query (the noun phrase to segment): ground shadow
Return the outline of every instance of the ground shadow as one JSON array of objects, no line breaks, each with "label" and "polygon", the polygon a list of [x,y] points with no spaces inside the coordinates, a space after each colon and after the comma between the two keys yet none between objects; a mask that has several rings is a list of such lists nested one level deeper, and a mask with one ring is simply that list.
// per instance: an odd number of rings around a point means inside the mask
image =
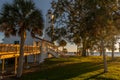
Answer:
[{"label": "ground shadow", "polygon": [[105,73],[103,72],[100,73],[95,75],[85,79],[83,80],[115,80],[117,79],[103,77],[98,77],[103,74]]},{"label": "ground shadow", "polygon": [[102,72],[100,73],[95,75],[85,79],[84,80],[96,79],[97,79],[98,76],[102,74],[104,74],[104,72]]},{"label": "ground shadow", "polygon": [[33,79],[40,80],[64,80],[76,77],[77,76],[90,72],[98,70],[103,68],[103,65],[101,64],[89,62],[80,62],[82,63],[77,63],[64,65],[60,65],[55,67],[40,71],[41,72],[32,73],[28,74],[32,76],[27,76],[27,78],[24,74],[23,78],[24,76],[24,80],[28,79],[29,80],[35,80]]}]

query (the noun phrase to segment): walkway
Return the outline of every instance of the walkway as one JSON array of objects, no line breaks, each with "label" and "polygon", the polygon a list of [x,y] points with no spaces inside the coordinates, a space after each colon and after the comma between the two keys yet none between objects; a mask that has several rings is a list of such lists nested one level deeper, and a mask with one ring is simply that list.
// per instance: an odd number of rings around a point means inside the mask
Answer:
[{"label": "walkway", "polygon": [[[0,60],[2,61],[1,72],[2,73],[6,72],[5,71],[5,59],[14,58],[15,58],[14,70],[14,74],[18,73],[17,72],[18,58],[20,54],[19,53],[20,49],[20,45],[10,44],[0,44]],[[42,49],[39,44],[39,46],[31,46],[25,45],[24,48],[24,56],[34,55],[35,57],[34,58],[34,62],[38,61],[36,59],[36,55],[38,55],[42,53],[43,53],[43,48]],[[43,47],[44,46],[45,52],[48,54],[49,53],[54,56],[57,57],[60,55],[62,55],[60,50],[58,50],[58,47],[53,44],[52,44],[48,42],[44,41],[45,42],[41,42],[41,46]]]},{"label": "walkway", "polygon": [[[2,60],[2,64],[1,69],[2,67],[1,71],[2,69],[1,73],[4,73],[5,71],[5,59],[11,58],[15,58],[15,68],[14,66],[15,70],[14,74],[15,72],[15,75],[17,71],[18,57],[19,57],[20,45],[10,44],[0,44],[0,60]],[[24,48],[24,56],[33,55],[40,54],[40,46],[29,46],[25,45]]]}]

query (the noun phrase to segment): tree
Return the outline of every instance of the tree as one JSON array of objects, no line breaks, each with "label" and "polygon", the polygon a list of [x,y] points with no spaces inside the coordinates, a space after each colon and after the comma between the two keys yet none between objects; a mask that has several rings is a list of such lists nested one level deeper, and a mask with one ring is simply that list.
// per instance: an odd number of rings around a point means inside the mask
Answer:
[{"label": "tree", "polygon": [[63,47],[62,51],[63,50],[64,50],[65,45],[66,47],[67,42],[65,40],[61,40],[59,43],[59,46]]},{"label": "tree", "polygon": [[64,27],[58,27],[60,28],[54,27],[54,30],[53,27],[48,27],[46,31],[49,37],[50,37],[52,42],[56,41],[58,43],[59,45],[59,43],[63,38],[64,36],[65,38],[66,32],[66,28]]},{"label": "tree", "polygon": [[[104,72],[107,72],[107,64],[105,50],[105,45],[104,45],[107,40],[111,38],[108,36],[114,33],[110,33],[117,28],[114,25],[114,24],[113,16],[117,14],[114,14],[114,12],[118,11],[118,1],[120,0],[68,0],[62,1],[64,0],[58,0],[58,2],[53,1],[52,3],[52,7],[54,15],[56,19],[56,23],[60,22],[59,23],[66,26],[67,32],[67,37],[68,39],[73,41],[74,35],[75,34],[79,35],[79,36],[82,40],[83,49],[82,52],[82,56],[86,56],[86,51],[88,47],[87,45],[90,43],[91,43],[91,38],[93,38],[99,40],[100,43],[102,48],[100,49],[102,49],[104,64]],[[113,37],[115,35],[112,35],[112,36]]]},{"label": "tree", "polygon": [[24,49],[24,45],[26,38],[26,31],[29,31],[30,32],[32,37],[36,36],[34,35],[38,35],[41,36],[42,35],[43,25],[43,20],[41,11],[36,8],[35,5],[32,0],[13,0],[13,3],[11,4],[7,3],[3,5],[2,12],[0,14],[0,28],[3,33],[4,31],[5,36],[8,37],[11,35],[14,35],[14,37],[17,33],[20,37],[20,53],[19,60],[18,64],[17,77],[21,77],[23,69],[23,65]]}]

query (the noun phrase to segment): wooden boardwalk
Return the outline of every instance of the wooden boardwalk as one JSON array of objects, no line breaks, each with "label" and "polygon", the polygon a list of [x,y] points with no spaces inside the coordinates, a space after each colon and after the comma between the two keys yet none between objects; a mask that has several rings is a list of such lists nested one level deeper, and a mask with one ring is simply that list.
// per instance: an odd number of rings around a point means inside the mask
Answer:
[{"label": "wooden boardwalk", "polygon": [[[18,57],[19,56],[20,46],[21,45],[9,44],[0,44],[0,59],[5,59],[14,57]],[[25,45],[24,48],[24,56],[29,55],[36,54],[40,54],[40,46],[29,46]]]},{"label": "wooden boardwalk", "polygon": [[[15,75],[17,73],[18,59],[20,54],[19,53],[20,49],[20,45],[10,44],[0,44],[0,59],[2,62],[2,64],[1,69],[2,67],[1,72],[4,73],[5,71],[5,59],[14,58],[15,59],[14,70]],[[58,46],[55,46],[55,45],[51,43],[46,41],[42,41],[39,46],[29,46],[31,45],[27,46],[29,45],[24,45],[24,56],[34,55],[34,62],[36,62],[37,61],[36,56],[37,55],[42,53],[41,50],[42,49],[43,49],[43,46],[45,50],[43,51],[47,52],[51,52],[49,51],[55,52],[58,56],[61,55],[65,55],[63,54],[62,53],[58,48]],[[42,48],[41,47],[42,45]]]},{"label": "wooden boardwalk", "polygon": [[[5,59],[11,58],[15,58],[15,65],[14,63],[15,67],[14,66],[15,70],[14,68],[15,72],[14,71],[15,75],[17,71],[18,60],[20,48],[20,45],[10,44],[0,44],[0,59],[2,62],[2,64],[1,69],[2,67],[1,71],[2,69],[1,73],[4,73],[5,71]],[[24,56],[33,55],[40,54],[40,46],[31,46],[25,45],[24,48]]]}]

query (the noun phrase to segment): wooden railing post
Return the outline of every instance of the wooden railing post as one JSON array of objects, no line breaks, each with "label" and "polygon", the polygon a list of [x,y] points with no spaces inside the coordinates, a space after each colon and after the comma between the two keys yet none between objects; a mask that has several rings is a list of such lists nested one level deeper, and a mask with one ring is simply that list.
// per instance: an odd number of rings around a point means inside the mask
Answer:
[{"label": "wooden railing post", "polygon": [[18,61],[16,56],[15,58],[15,64],[14,71],[15,69],[14,74],[18,74],[17,73]]},{"label": "wooden railing post", "polygon": [[27,54],[25,57],[25,63],[27,66],[28,63]]},{"label": "wooden railing post", "polygon": [[[29,47],[27,46],[26,45],[24,53],[25,51],[28,55],[29,53]],[[25,59],[25,64],[28,65],[28,58],[26,54]]]},{"label": "wooden railing post", "polygon": [[2,59],[2,74],[5,73],[5,59]]},{"label": "wooden railing post", "polygon": [[34,63],[38,62],[37,61],[37,55],[35,53],[34,58]]}]

